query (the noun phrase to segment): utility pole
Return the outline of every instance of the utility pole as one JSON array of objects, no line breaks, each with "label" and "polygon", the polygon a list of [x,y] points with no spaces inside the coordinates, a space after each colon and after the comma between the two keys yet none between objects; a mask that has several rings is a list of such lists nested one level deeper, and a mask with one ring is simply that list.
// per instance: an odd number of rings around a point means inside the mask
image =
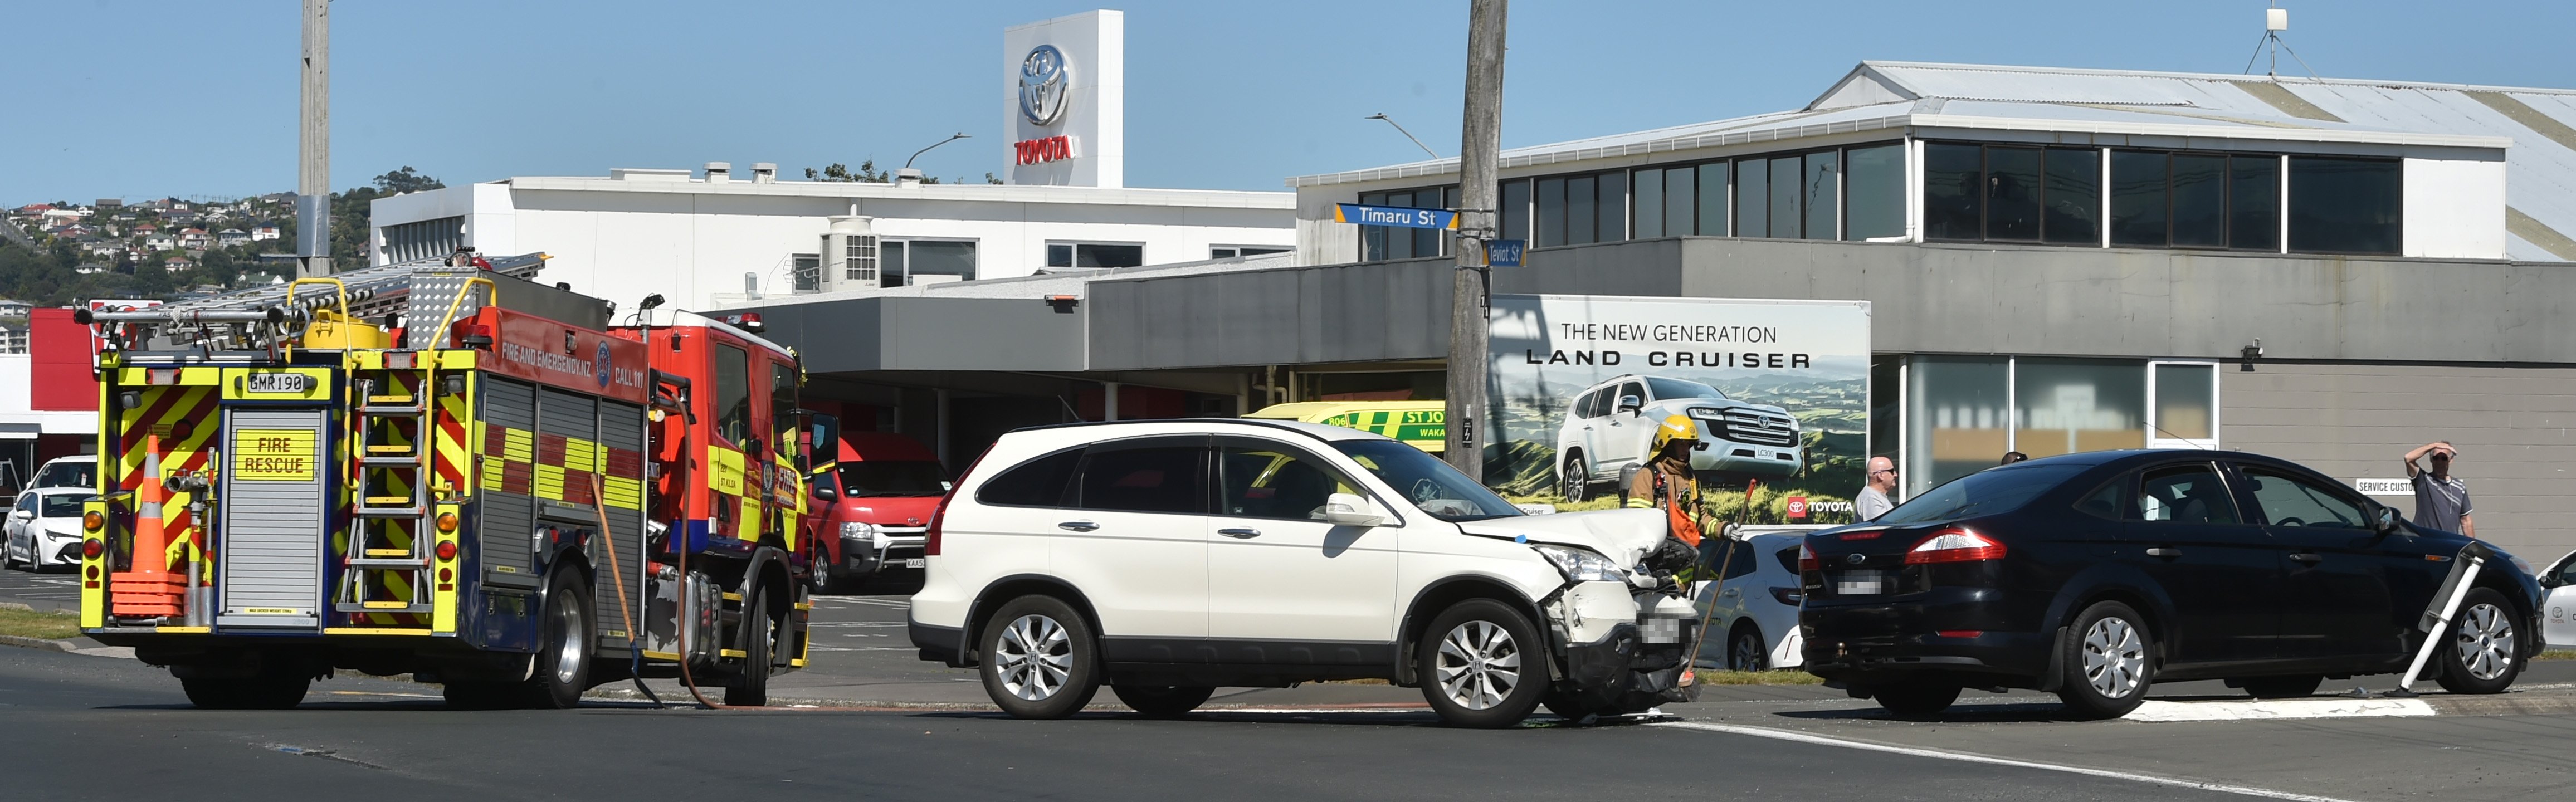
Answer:
[{"label": "utility pole", "polygon": [[1497,235],[1499,129],[1505,54],[1506,0],[1471,0],[1460,163],[1460,225],[1454,248],[1456,254],[1447,370],[1445,460],[1479,482],[1483,477],[1481,443],[1491,435],[1491,423],[1481,419],[1487,407],[1489,270],[1485,250],[1486,241]]},{"label": "utility pole", "polygon": [[296,209],[299,277],[319,277],[331,274],[328,94],[328,0],[303,0],[299,182]]}]

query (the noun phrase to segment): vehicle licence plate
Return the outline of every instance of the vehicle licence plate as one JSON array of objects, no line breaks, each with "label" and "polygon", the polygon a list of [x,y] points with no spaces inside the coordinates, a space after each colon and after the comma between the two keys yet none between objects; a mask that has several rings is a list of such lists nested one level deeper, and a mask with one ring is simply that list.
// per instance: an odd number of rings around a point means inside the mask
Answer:
[{"label": "vehicle licence plate", "polygon": [[299,394],[307,392],[310,386],[311,376],[299,373],[251,373],[246,378],[246,391],[252,393],[276,393]]},{"label": "vehicle licence plate", "polygon": [[1880,595],[1888,593],[1893,580],[1888,571],[1871,569],[1857,569],[1837,572],[1834,577],[1837,595],[1847,596],[1858,595]]},{"label": "vehicle licence plate", "polygon": [[925,568],[927,563],[926,558],[908,558],[904,560],[904,568]]}]

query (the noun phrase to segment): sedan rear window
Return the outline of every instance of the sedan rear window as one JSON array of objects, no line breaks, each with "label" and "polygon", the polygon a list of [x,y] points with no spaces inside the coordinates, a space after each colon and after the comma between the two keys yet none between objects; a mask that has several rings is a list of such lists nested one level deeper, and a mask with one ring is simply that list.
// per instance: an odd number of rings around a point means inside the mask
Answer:
[{"label": "sedan rear window", "polygon": [[2032,499],[2092,466],[2088,464],[2033,464],[1992,468],[1956,479],[1917,496],[1872,521],[1881,524],[1904,524],[1934,522],[2002,513],[2020,508]]}]

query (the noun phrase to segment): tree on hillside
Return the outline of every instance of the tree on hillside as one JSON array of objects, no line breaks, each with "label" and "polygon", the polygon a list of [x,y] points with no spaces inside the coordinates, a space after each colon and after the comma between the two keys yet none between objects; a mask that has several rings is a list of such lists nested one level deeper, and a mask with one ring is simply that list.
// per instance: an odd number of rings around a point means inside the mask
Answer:
[{"label": "tree on hillside", "polygon": [[[373,200],[398,194],[444,188],[443,182],[418,172],[409,165],[372,178],[373,186],[355,188],[334,194],[330,200],[331,216],[330,248],[335,269],[347,269],[364,265],[363,246],[369,242],[371,227],[371,205]],[[290,241],[293,232],[287,231]]]}]

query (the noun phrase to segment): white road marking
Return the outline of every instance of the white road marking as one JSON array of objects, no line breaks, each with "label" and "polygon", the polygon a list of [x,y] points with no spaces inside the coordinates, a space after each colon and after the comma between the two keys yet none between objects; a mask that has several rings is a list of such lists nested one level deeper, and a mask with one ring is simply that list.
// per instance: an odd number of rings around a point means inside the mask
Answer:
[{"label": "white road marking", "polygon": [[2020,760],[1941,750],[1899,746],[1761,727],[1690,722],[1666,722],[1645,725],[1707,731],[1921,757],[2058,772],[2143,783],[2302,802],[2351,802],[2339,798],[2138,773]]},{"label": "white road marking", "polygon": [[2248,701],[2173,702],[2149,700],[2126,716],[2125,720],[2155,722],[2174,722],[2408,716],[2432,716],[2438,713],[2423,699],[2350,699],[2315,698]]}]

